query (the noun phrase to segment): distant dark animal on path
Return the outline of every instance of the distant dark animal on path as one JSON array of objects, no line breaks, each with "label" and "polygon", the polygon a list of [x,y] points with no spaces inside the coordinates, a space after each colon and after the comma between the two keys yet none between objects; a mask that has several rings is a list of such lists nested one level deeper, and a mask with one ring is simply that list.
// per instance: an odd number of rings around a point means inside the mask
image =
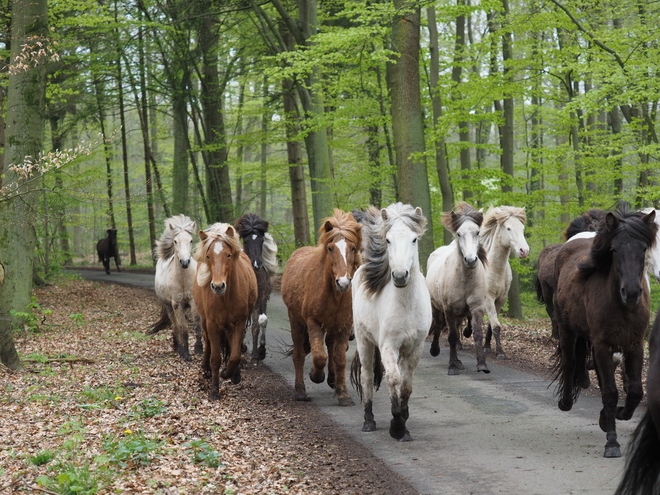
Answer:
[{"label": "distant dark animal on path", "polygon": [[[592,353],[601,391],[603,407],[600,413],[599,425],[607,436],[604,457],[620,457],[620,446],[617,441],[616,420],[630,420],[643,395],[641,378],[643,363],[643,342],[650,316],[650,287],[646,278],[646,253],[656,242],[657,225],[655,221],[655,210],[647,214],[631,211],[627,203],[621,203],[615,212],[608,212],[594,239],[579,239],[565,243],[558,251],[555,266],[562,268],[557,275],[555,310],[559,333],[556,370],[558,405],[561,410],[569,411],[577,399],[581,389],[590,385],[586,371],[586,361]],[[614,375],[616,365],[612,355],[622,351],[625,364],[626,401],[624,407],[617,407],[618,393]]]},{"label": "distant dark animal on path", "polygon": [[[204,341],[204,349],[202,367],[204,374],[211,377],[210,400],[219,400],[219,378],[229,379],[236,384],[241,381],[240,365],[241,359],[241,349],[246,326],[255,307],[258,293],[256,277],[249,258],[241,249],[240,240],[233,226],[225,223],[217,223],[204,230],[199,231],[200,241],[196,248],[194,258],[197,263],[197,270],[193,287],[194,302],[200,315]],[[224,368],[220,372],[220,367],[224,363]]]},{"label": "distant dark animal on path", "polygon": [[243,243],[243,249],[250,259],[257,279],[258,291],[257,305],[253,314],[251,330],[253,347],[252,352],[252,362],[256,363],[264,359],[266,355],[266,329],[268,321],[267,312],[267,304],[272,290],[273,280],[278,271],[277,250],[277,245],[268,231],[269,223],[254,213],[247,213],[235,222],[234,226]]},{"label": "distant dark animal on path", "polygon": [[148,329],[147,336],[169,327],[173,327],[173,348],[183,360],[190,361],[190,357],[188,341],[188,318],[196,324],[196,336],[195,353],[202,353],[201,329],[198,314],[195,308],[192,292],[194,279],[196,274],[197,262],[192,258],[193,236],[196,226],[195,222],[185,215],[182,214],[168,218],[165,222],[165,228],[154,250],[154,255],[157,262],[154,283],[155,292],[161,304],[161,318]]},{"label": "distant dark animal on path", "polygon": [[334,215],[323,220],[319,230],[320,236],[317,246],[308,246],[297,249],[289,258],[282,277],[281,290],[282,298],[288,310],[293,346],[292,353],[295,371],[295,400],[308,401],[303,375],[305,356],[312,351],[312,369],[309,376],[314,383],[322,383],[325,379],[325,367],[328,366],[327,383],[334,391],[340,406],[355,405],[348,392],[346,382],[346,354],[353,323],[351,285],[354,274],[361,262],[361,225],[356,222],[352,214],[335,209]]},{"label": "distant dark animal on path", "polygon": [[97,242],[97,250],[99,261],[102,262],[105,269],[106,274],[110,274],[110,258],[114,258],[117,272],[121,272],[120,265],[121,264],[118,250],[117,239],[117,231],[114,227],[107,230],[108,235],[106,238],[102,239]]},{"label": "distant dark animal on path", "polygon": [[628,453],[624,475],[615,495],[657,495],[660,491],[660,311],[658,311],[649,340],[650,360],[647,376],[646,388],[647,398],[647,410],[635,431]]}]

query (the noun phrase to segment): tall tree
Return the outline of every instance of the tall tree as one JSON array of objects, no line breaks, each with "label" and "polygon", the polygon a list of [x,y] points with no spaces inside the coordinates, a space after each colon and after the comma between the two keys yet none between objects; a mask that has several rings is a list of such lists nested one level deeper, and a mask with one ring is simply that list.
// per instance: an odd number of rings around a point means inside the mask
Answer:
[{"label": "tall tree", "polygon": [[[28,159],[36,160],[43,148],[45,92],[45,65],[31,63],[33,57],[37,57],[38,43],[48,43],[48,20],[46,0],[14,0],[12,4],[10,73],[7,97],[6,140],[5,156],[9,165],[20,166]],[[12,331],[15,321],[9,311],[25,311],[30,301],[34,255],[36,240],[34,206],[37,199],[29,181],[25,181],[15,168],[7,166],[5,170],[4,190],[9,191],[0,204],[0,256],[5,266],[6,278],[0,289],[0,361],[9,368],[17,370],[22,368],[13,340]],[[28,56],[27,64],[18,62],[21,56]]]}]

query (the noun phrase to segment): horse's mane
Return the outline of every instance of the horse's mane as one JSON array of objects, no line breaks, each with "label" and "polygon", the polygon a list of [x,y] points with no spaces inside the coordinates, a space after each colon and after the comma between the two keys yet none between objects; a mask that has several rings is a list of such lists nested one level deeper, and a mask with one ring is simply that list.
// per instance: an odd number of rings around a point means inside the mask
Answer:
[{"label": "horse's mane", "polygon": [[579,233],[592,231],[597,232],[602,221],[604,221],[607,211],[600,209],[594,209],[596,208],[588,210],[581,215],[573,219],[567,227],[563,234],[563,238],[567,240]]},{"label": "horse's mane", "polygon": [[[442,223],[454,236],[460,227],[460,226],[467,221],[472,221],[480,227],[482,227],[484,217],[482,211],[477,209],[465,202],[458,202],[453,211],[444,212],[442,215]],[[480,241],[477,256],[482,262],[483,266],[487,264],[487,252]]]},{"label": "horse's mane", "polygon": [[382,211],[371,205],[366,211],[357,213],[358,217],[363,225],[363,236],[364,242],[362,271],[367,295],[372,295],[383,289],[390,279],[390,274],[386,235],[396,220],[401,220],[407,227],[420,236],[424,234],[427,220],[417,208],[399,202],[389,206]]},{"label": "horse's mane", "polygon": [[192,235],[194,234],[195,226],[195,222],[184,214],[180,214],[169,218],[164,221],[165,229],[159,240],[156,241],[156,246],[154,249],[154,256],[156,260],[161,259],[167,259],[174,255],[174,239],[180,232],[185,231]]},{"label": "horse's mane", "polygon": [[484,217],[480,232],[481,242],[486,250],[487,252],[489,250],[494,240],[497,227],[513,216],[522,222],[523,226],[526,222],[526,214],[524,208],[509,206],[503,205],[505,206],[490,207]]},{"label": "horse's mane", "polygon": [[241,238],[245,238],[253,234],[262,235],[264,239],[261,253],[263,266],[270,276],[274,276],[278,271],[277,246],[272,236],[268,232],[269,222],[263,219],[255,213],[246,213],[234,223],[234,227]]},{"label": "horse's mane", "polygon": [[648,224],[643,219],[646,215],[639,211],[632,211],[629,202],[621,201],[615,210],[610,213],[618,220],[618,225],[612,229],[608,226],[608,222],[604,221],[600,224],[597,234],[594,238],[588,258],[584,261],[578,264],[578,268],[584,276],[588,276],[600,269],[609,269],[613,258],[611,246],[613,240],[616,235],[625,230],[632,238],[642,241],[650,248],[655,244],[658,227],[656,223]]},{"label": "horse's mane", "polygon": [[325,246],[329,243],[340,237],[344,238],[355,245],[357,250],[360,251],[362,242],[361,227],[350,212],[345,212],[339,209],[335,208],[333,212],[333,216],[323,219],[319,231],[321,235],[318,242],[318,246]]}]

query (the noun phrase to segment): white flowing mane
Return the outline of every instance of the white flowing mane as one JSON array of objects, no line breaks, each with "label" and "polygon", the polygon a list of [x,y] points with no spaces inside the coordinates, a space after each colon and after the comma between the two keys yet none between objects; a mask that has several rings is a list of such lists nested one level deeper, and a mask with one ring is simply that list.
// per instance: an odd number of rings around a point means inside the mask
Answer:
[{"label": "white flowing mane", "polygon": [[154,250],[154,256],[156,260],[163,259],[167,259],[171,257],[175,254],[174,244],[174,240],[179,233],[185,231],[192,235],[194,234],[196,223],[184,214],[180,214],[164,220],[165,228],[160,238],[156,243],[156,246]]},{"label": "white flowing mane", "polygon": [[524,225],[526,222],[526,214],[524,208],[509,206],[490,207],[484,217],[480,232],[481,242],[487,252],[489,251],[495,238],[498,227],[511,217],[515,217]]},{"label": "white flowing mane", "polygon": [[264,240],[262,250],[262,258],[263,266],[271,277],[277,274],[279,268],[278,264],[277,255],[277,245],[270,233],[266,232],[264,235]]}]

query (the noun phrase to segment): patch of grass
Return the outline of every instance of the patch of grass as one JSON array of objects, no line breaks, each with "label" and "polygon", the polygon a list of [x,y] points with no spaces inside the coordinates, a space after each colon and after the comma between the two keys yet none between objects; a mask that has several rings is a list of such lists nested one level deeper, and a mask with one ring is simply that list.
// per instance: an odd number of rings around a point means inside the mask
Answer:
[{"label": "patch of grass", "polygon": [[153,459],[158,457],[163,442],[146,437],[143,433],[139,432],[133,433],[127,431],[126,436],[122,437],[116,436],[109,437],[104,440],[103,445],[106,454],[104,458],[97,458],[97,462],[102,464],[106,461],[111,464],[115,464],[125,468],[131,465],[148,465]]},{"label": "patch of grass", "polygon": [[123,394],[123,389],[119,388],[114,388],[105,385],[94,387],[85,386],[79,395],[92,403],[82,404],[79,407],[90,409],[100,408],[105,407],[109,404],[114,403],[115,400]]},{"label": "patch of grass", "polygon": [[55,472],[52,476],[41,476],[36,479],[37,483],[45,489],[60,495],[92,495],[98,493],[108,482],[106,475],[98,471],[91,471],[88,465],[76,466],[70,463],[63,463],[52,470]]},{"label": "patch of grass", "polygon": [[39,466],[47,464],[51,461],[56,457],[56,453],[52,451],[46,450],[35,455],[30,457],[27,459],[29,463],[35,466]]},{"label": "patch of grass", "polygon": [[220,463],[220,454],[212,449],[205,440],[198,439],[200,440],[192,440],[183,445],[188,448],[186,452],[192,456],[193,461],[197,464],[202,464],[212,468],[226,467]]},{"label": "patch of grass", "polygon": [[149,398],[142,401],[138,404],[132,407],[132,411],[131,416],[141,418],[150,418],[163,413],[167,412],[167,408],[166,408],[164,403],[156,399]]}]

